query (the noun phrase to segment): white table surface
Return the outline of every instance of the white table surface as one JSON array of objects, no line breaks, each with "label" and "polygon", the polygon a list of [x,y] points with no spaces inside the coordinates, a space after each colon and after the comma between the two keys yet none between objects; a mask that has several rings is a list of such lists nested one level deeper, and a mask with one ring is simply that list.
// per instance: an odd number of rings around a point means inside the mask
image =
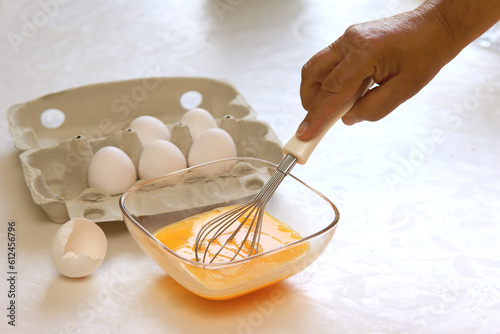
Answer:
[{"label": "white table surface", "polygon": [[[203,76],[230,80],[258,113],[258,119],[269,123],[283,143],[290,138],[303,116],[298,93],[301,66],[316,52],[337,38],[349,25],[410,9],[419,4],[417,0],[299,1],[220,0],[215,8],[212,1],[129,1],[9,0],[0,2],[0,110],[1,116],[0,175],[0,333],[449,333],[500,333],[500,54],[472,44],[442,70],[428,86],[384,120],[376,123],[363,123],[350,127],[338,123],[317,149],[306,166],[297,166],[293,173],[328,196],[338,207],[342,216],[334,240],[318,261],[300,274],[252,294],[225,302],[206,301],[181,288],[147,257],[133,241],[122,222],[101,223],[108,240],[108,253],[102,265],[93,275],[83,279],[70,279],[60,275],[51,263],[49,248],[53,235],[60,225],[52,222],[32,200],[6,120],[7,107],[50,93],[93,83],[154,76]],[[8,298],[7,233],[9,220],[16,222],[16,297]],[[10,300],[16,302],[15,327],[7,325]]]}]

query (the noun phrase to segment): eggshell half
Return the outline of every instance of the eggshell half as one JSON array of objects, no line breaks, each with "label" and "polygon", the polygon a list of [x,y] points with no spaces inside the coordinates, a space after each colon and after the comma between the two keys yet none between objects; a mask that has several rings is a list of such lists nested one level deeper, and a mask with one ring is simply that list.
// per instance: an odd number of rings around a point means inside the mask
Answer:
[{"label": "eggshell half", "polygon": [[187,164],[185,157],[179,148],[171,142],[164,140],[154,140],[144,147],[143,151],[139,160],[138,170],[140,179],[144,180],[148,180],[186,168]]},{"label": "eggshell half", "polygon": [[188,127],[193,141],[195,141],[202,133],[211,128],[218,128],[216,121],[210,112],[204,109],[200,108],[194,108],[189,110],[182,116],[181,121],[185,123]]},{"label": "eggshell half", "polygon": [[107,242],[105,234],[99,226],[92,221],[82,218],[76,218],[67,222],[60,227],[54,236],[52,241],[51,252],[52,262],[59,272],[65,276],[74,278],[87,276],[93,273],[101,264],[106,254],[107,248]]},{"label": "eggshell half", "polygon": [[91,160],[88,170],[88,182],[90,188],[96,188],[107,194],[112,195],[122,193],[132,186],[137,180],[137,175],[135,167],[128,155],[118,148],[113,146],[106,146],[97,151]]},{"label": "eggshell half", "polygon": [[[194,142],[188,155],[188,166],[193,166],[221,159],[229,158],[233,158],[237,156],[236,146],[231,136],[226,131],[219,128],[211,128],[202,133]],[[220,164],[216,166],[205,167],[205,172],[212,175],[227,171],[234,165],[234,162],[229,162],[226,164]]]},{"label": "eggshell half", "polygon": [[165,124],[159,119],[153,116],[144,115],[136,118],[130,123],[129,128],[134,129],[137,133],[143,145],[144,146],[153,140],[159,139],[168,140],[170,139],[170,132]]}]

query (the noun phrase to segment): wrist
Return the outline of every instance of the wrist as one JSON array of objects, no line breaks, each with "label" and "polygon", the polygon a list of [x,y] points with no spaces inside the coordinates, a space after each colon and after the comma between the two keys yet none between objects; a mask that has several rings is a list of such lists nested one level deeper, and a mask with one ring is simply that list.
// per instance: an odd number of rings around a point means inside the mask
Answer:
[{"label": "wrist", "polygon": [[454,45],[459,48],[459,51],[472,42],[497,22],[500,18],[500,1],[496,0],[427,0],[415,10],[430,17],[438,23],[447,34]]}]

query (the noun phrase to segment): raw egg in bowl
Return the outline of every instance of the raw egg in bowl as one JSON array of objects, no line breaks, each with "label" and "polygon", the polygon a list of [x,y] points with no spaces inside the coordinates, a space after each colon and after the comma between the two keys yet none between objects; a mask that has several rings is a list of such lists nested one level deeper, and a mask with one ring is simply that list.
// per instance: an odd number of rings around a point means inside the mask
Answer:
[{"label": "raw egg in bowl", "polygon": [[338,210],[332,202],[291,174],[286,177],[266,206],[258,253],[248,257],[243,253],[230,262],[230,254],[233,250],[229,247],[212,263],[198,262],[194,254],[194,245],[197,232],[202,225],[231,207],[245,203],[260,191],[276,170],[276,165],[263,160],[252,158],[236,158],[219,160],[181,170],[137,185],[125,192],[120,199],[120,206],[125,224],[136,242],[165,272],[186,289],[204,298],[219,300],[234,298],[259,289],[287,278],[305,269],[321,255],[333,237],[339,217]]}]

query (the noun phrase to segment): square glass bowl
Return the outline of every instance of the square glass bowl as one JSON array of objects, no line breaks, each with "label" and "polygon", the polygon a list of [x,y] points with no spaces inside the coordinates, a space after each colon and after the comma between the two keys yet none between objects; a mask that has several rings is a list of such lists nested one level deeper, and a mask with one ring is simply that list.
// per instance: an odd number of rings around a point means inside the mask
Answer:
[{"label": "square glass bowl", "polygon": [[[141,248],[170,276],[188,290],[204,298],[220,300],[233,298],[251,292],[287,278],[305,269],[324,251],[334,235],[339,217],[338,210],[330,200],[292,175],[286,177],[266,206],[265,211],[277,220],[290,226],[302,238],[284,246],[236,261],[220,263],[203,263],[184,258],[163,244],[155,237],[155,233],[166,226],[192,216],[201,214],[219,207],[243,204],[257,194],[276,170],[276,165],[266,161],[254,158],[236,158],[220,160],[193,167],[139,184],[124,193],[120,199],[120,206],[124,221],[131,235]],[[298,256],[286,257],[293,250],[300,250]]]}]

